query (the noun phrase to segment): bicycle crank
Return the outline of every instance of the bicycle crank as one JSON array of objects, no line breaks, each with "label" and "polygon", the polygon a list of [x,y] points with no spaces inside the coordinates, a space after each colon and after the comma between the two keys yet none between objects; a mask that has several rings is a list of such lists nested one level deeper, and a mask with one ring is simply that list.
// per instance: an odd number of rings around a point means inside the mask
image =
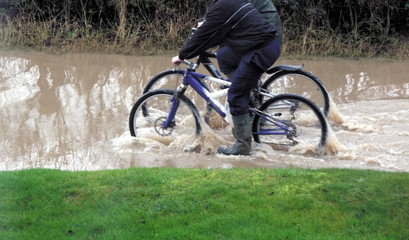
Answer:
[{"label": "bicycle crank", "polygon": [[297,131],[297,126],[293,125],[295,124],[289,123],[288,124],[288,129],[290,130],[287,135],[287,138],[293,142],[292,146],[294,146],[299,143],[296,139],[293,139],[296,137],[300,135],[301,133],[301,129],[298,129]]}]

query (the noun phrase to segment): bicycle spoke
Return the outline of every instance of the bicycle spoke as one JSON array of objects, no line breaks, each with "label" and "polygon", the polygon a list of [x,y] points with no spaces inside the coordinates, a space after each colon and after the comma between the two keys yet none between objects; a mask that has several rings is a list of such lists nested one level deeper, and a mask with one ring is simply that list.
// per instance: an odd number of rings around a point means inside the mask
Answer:
[{"label": "bicycle spoke", "polygon": [[329,96],[327,91],[325,87],[321,81],[313,75],[304,71],[300,70],[296,72],[289,72],[283,71],[275,74],[265,81],[263,88],[269,92],[274,95],[289,93],[299,95],[311,100],[313,102],[320,108],[321,108],[326,116],[328,112],[330,104]]},{"label": "bicycle spoke", "polygon": [[164,89],[160,90],[152,91],[142,96],[135,104],[131,112],[130,120],[130,131],[133,136],[156,134],[162,137],[166,137],[170,136],[174,137],[186,135],[195,136],[200,134],[199,115],[191,102],[183,98],[181,100],[174,119],[168,127],[163,127],[170,111],[172,105],[173,91]]},{"label": "bicycle spoke", "polygon": [[325,145],[327,133],[327,124],[325,118],[317,107],[311,106],[311,102],[299,96],[288,94],[283,94],[271,99],[262,105],[255,116],[253,126],[253,132],[255,135],[255,140],[260,143],[267,144],[275,148],[284,149],[288,150],[290,147],[301,144],[316,144],[317,149],[321,148]]}]

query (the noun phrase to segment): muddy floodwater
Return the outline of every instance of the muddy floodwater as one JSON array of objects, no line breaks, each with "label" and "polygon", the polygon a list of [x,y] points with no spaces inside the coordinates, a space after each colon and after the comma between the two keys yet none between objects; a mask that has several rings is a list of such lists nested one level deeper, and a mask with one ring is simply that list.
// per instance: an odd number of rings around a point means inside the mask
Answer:
[{"label": "muddy floodwater", "polygon": [[[297,148],[291,151],[281,151],[254,144],[251,156],[223,156],[215,153],[218,146],[233,142],[230,127],[214,131],[210,127],[197,139],[178,138],[164,143],[157,136],[131,138],[128,127],[129,112],[147,80],[161,71],[170,68],[171,55],[163,56],[131,56],[100,54],[63,54],[53,55],[44,53],[1,50],[0,58],[0,170],[13,170],[33,168],[44,168],[68,170],[97,170],[136,167],[224,168],[251,167],[342,168],[365,169],[409,172],[409,62],[380,59],[341,59],[335,58],[307,60],[281,59],[278,64],[304,64],[304,69],[319,77],[325,84],[334,102],[329,118],[332,131],[326,154],[318,156],[308,153],[307,149]],[[192,142],[200,146],[201,151],[189,151]]]}]

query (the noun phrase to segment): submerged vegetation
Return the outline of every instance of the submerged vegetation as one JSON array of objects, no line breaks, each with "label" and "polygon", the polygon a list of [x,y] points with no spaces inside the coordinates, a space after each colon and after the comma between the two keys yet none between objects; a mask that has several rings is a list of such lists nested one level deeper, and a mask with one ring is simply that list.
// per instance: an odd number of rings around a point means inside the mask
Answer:
[{"label": "submerged vegetation", "polygon": [[[158,0],[65,0],[61,1],[45,0],[3,0],[0,4],[0,47],[11,48],[52,49],[56,51],[91,51],[136,54],[148,54],[177,49],[182,46],[191,29],[204,15],[212,0],[188,0],[180,1]],[[375,0],[371,1],[351,0],[330,0],[326,1],[308,0],[272,0],[280,13],[285,30],[283,54],[323,56],[370,57],[392,57],[406,60],[409,56],[409,0]]]}]

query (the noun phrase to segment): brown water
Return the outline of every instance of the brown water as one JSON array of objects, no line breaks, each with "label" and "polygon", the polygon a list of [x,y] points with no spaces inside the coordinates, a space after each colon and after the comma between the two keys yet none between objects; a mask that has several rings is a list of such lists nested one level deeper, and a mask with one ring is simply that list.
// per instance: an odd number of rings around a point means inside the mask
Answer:
[{"label": "brown water", "polygon": [[[332,132],[326,155],[312,156],[307,153],[309,146],[302,146],[290,151],[277,151],[255,144],[251,156],[222,156],[214,153],[220,144],[228,144],[233,140],[229,127],[217,131],[209,129],[199,138],[194,140],[181,137],[168,142],[159,141],[155,136],[135,138],[130,137],[128,127],[128,116],[133,103],[140,94],[146,80],[160,71],[171,67],[170,56],[136,56],[85,54],[52,55],[35,52],[0,51],[0,161],[0,170],[11,170],[31,168],[47,168],[69,170],[94,170],[136,167],[162,167],[213,168],[254,167],[349,168],[409,172],[409,62],[399,62],[388,60],[354,60],[336,59],[298,60],[282,59],[278,64],[305,64],[304,69],[310,71],[324,81],[336,105],[330,116]],[[189,151],[198,146],[202,149],[198,153]]]}]

